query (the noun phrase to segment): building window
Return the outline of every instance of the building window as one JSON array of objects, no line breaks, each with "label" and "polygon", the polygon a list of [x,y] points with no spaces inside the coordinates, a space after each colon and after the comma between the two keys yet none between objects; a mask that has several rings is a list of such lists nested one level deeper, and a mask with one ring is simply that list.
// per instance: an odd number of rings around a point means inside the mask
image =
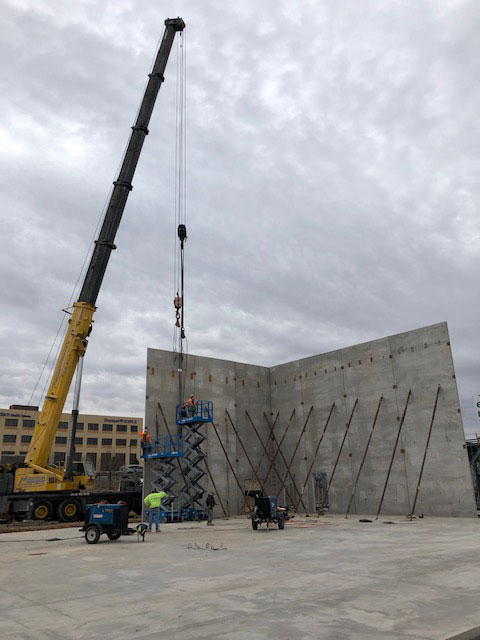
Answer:
[{"label": "building window", "polygon": [[8,443],[15,443],[16,441],[16,435],[14,434],[4,434],[3,437],[3,442]]},{"label": "building window", "polygon": [[112,445],[112,439],[110,438],[102,438],[102,442],[101,440],[102,445]]},{"label": "building window", "polygon": [[65,452],[54,452],[54,463],[57,464],[64,464],[65,460]]},{"label": "building window", "polygon": [[100,466],[100,470],[103,471],[109,471],[113,470],[112,467],[112,458],[111,453],[107,453],[103,452],[101,453]]},{"label": "building window", "polygon": [[35,420],[28,419],[24,419],[22,424],[24,428],[34,428],[35,426]]},{"label": "building window", "polygon": [[130,454],[129,459],[129,464],[139,464],[136,454]]},{"label": "building window", "polygon": [[21,456],[25,456],[28,452],[26,451],[21,451],[20,454]]},{"label": "building window", "polygon": [[127,425],[116,424],[116,431],[119,432],[126,432],[127,430]]},{"label": "building window", "polygon": [[103,431],[113,431],[113,426],[112,424],[104,423],[103,426]]},{"label": "building window", "polygon": [[130,439],[130,447],[136,447],[138,444],[138,440],[136,439]]},{"label": "building window", "polygon": [[82,454],[79,452],[75,452],[73,457],[73,461],[76,462],[80,462],[82,459]]},{"label": "building window", "polygon": [[122,454],[116,453],[113,462],[113,467],[118,470],[121,466],[125,464],[125,454]]},{"label": "building window", "polygon": [[76,431],[83,431],[84,429],[84,423],[82,422],[77,422],[76,429]]},{"label": "building window", "polygon": [[60,430],[64,430],[68,429],[68,422],[62,421],[60,423],[59,421],[58,429]]},{"label": "building window", "polygon": [[116,446],[126,446],[126,439],[116,439]]},{"label": "building window", "polygon": [[86,456],[86,460],[92,462],[96,469],[97,454],[92,452],[93,453],[87,453]]},{"label": "building window", "polygon": [[21,443],[30,443],[32,436],[30,435],[22,435],[21,438]]},{"label": "building window", "polygon": [[138,426],[136,425],[132,425],[131,428],[131,432],[133,433],[137,433],[138,431]]},{"label": "building window", "polygon": [[76,437],[75,440],[75,445],[82,445],[83,443],[83,438],[81,437]]},{"label": "building window", "polygon": [[99,427],[98,423],[88,423],[88,431],[98,431],[98,427]]},{"label": "building window", "polygon": [[10,456],[11,456],[15,455],[13,451],[5,451],[1,453],[1,457]]},{"label": "building window", "polygon": [[97,445],[98,443],[98,438],[87,438],[87,445]]},{"label": "building window", "polygon": [[5,421],[5,426],[8,427],[16,427],[18,424],[18,420],[13,418],[6,418]]},{"label": "building window", "polygon": [[65,445],[67,442],[67,437],[61,436],[57,436],[55,439],[55,444]]}]

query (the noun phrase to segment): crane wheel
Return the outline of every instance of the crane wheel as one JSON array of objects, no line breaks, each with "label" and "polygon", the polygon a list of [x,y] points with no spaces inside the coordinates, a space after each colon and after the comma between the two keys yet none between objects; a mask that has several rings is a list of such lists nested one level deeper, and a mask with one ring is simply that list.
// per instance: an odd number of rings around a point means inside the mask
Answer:
[{"label": "crane wheel", "polygon": [[51,519],[53,513],[53,509],[52,505],[49,501],[43,500],[34,503],[33,512],[33,519],[39,521],[46,521]]},{"label": "crane wheel", "polygon": [[61,502],[58,508],[58,513],[60,521],[69,522],[74,521],[79,519],[80,517],[81,510],[79,502],[75,499],[69,498]]}]

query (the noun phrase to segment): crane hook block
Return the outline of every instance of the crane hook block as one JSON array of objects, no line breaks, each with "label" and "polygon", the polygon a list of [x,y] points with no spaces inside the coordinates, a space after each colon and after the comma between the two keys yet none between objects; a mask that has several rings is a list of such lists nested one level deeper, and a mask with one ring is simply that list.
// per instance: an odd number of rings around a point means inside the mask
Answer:
[{"label": "crane hook block", "polygon": [[178,237],[181,242],[184,242],[187,238],[186,226],[183,224],[179,224],[178,229]]},{"label": "crane hook block", "polygon": [[181,297],[177,295],[174,299],[174,305],[175,309],[179,310],[182,306],[183,302],[182,297]]}]

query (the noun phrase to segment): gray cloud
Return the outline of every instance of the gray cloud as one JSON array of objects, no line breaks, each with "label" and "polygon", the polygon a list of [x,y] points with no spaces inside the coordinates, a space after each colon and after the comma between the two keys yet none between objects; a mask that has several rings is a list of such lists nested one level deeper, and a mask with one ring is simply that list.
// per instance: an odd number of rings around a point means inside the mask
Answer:
[{"label": "gray cloud", "polygon": [[[3,404],[28,400],[78,275],[124,147],[165,17],[182,15],[187,23],[188,161],[187,326],[191,352],[269,365],[445,320],[449,325],[466,430],[475,432],[473,405],[478,369],[476,275],[478,271],[480,229],[476,208],[479,198],[479,40],[480,7],[473,1],[384,3],[380,1],[290,4],[283,0],[249,1],[223,7],[211,1],[166,2],[160,10],[154,1],[78,2],[6,1],[2,10],[0,160],[3,235],[0,334],[1,371],[0,400]],[[98,301],[99,308],[86,360],[82,405],[87,412],[143,414],[146,347],[171,348],[173,327],[175,59],[173,55],[159,97],[111,262]]]}]

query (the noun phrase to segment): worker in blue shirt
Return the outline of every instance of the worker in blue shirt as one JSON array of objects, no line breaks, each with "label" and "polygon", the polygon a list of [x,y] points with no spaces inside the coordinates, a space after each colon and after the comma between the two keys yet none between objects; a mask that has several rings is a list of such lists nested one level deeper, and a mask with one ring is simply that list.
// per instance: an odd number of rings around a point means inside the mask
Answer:
[{"label": "worker in blue shirt", "polygon": [[162,500],[168,495],[163,491],[158,491],[155,487],[152,492],[144,498],[144,503],[148,510],[148,529],[151,533],[153,522],[156,526],[156,532],[160,531],[159,525],[161,509],[162,505],[161,504]]}]

